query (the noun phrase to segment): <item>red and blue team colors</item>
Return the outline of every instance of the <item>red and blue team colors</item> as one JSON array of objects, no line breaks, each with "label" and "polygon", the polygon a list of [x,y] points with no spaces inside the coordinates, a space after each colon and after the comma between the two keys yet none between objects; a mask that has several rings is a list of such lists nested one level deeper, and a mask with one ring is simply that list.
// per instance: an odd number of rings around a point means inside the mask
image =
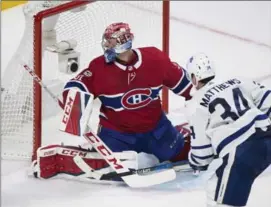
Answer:
[{"label": "red and blue team colors", "polygon": [[187,100],[190,99],[190,90],[193,86],[187,78],[186,71],[177,64],[172,62],[166,54],[154,47],[145,47],[143,48],[133,49],[134,57],[132,61],[128,64],[117,61],[110,63],[106,63],[103,56],[99,56],[91,61],[88,68],[84,70],[66,84],[63,93],[64,102],[69,89],[76,88],[85,92],[91,93],[101,101],[100,116],[100,125],[98,134],[108,147],[113,151],[118,152],[126,150],[133,150],[137,152],[144,152],[156,155],[160,161],[169,160],[179,155],[184,145],[184,139],[181,133],[172,125],[163,112],[159,93],[164,85],[176,94],[182,96]]}]

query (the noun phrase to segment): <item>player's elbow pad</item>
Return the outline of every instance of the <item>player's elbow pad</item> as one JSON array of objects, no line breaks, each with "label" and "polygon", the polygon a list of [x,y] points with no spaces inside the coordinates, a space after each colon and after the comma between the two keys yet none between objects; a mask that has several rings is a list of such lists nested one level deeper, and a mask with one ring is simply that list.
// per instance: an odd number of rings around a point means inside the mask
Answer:
[{"label": "player's elbow pad", "polygon": [[73,89],[71,89],[67,91],[67,92],[64,105],[62,120],[61,118],[60,130],[74,135],[81,136],[86,132],[87,127],[92,111],[93,105],[93,101],[94,97],[93,94],[80,91]]}]

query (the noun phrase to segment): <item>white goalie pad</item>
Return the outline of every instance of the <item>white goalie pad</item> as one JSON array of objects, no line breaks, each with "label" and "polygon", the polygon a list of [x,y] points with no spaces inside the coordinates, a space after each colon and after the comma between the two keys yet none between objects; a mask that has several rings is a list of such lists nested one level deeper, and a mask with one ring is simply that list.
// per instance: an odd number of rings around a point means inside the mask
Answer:
[{"label": "white goalie pad", "polygon": [[81,136],[85,133],[89,119],[91,115],[93,106],[93,101],[94,97],[92,94],[81,91],[79,91],[75,89],[70,89],[67,95],[62,117],[61,122],[59,129],[64,132],[79,136]]}]

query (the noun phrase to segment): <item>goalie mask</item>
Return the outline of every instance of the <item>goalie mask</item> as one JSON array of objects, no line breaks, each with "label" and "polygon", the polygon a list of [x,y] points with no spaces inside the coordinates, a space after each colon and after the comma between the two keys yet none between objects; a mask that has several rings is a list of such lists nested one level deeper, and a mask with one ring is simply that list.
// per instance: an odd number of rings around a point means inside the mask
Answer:
[{"label": "goalie mask", "polygon": [[106,63],[109,63],[115,61],[116,57],[120,54],[132,48],[132,43],[134,36],[130,29],[129,25],[125,23],[119,22],[121,23],[114,23],[110,25],[106,28],[102,38],[102,47],[104,51],[104,55]]}]

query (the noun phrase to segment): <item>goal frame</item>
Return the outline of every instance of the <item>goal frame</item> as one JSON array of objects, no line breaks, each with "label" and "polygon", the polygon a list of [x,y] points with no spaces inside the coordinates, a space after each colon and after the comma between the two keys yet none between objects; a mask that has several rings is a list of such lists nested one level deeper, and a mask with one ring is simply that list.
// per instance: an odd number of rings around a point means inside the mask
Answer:
[{"label": "goal frame", "polygon": [[[33,69],[38,77],[42,80],[42,23],[43,19],[47,18],[54,15],[89,4],[96,2],[92,0],[84,1],[86,0],[80,1],[75,0],[46,10],[41,11],[34,15],[33,36]],[[36,153],[37,149],[41,146],[42,142],[42,90],[40,85],[34,80],[33,83],[33,97],[34,101],[33,108],[34,115],[33,120],[33,147],[32,160],[35,160],[37,157]],[[163,0],[162,5],[162,21],[161,19],[162,27],[162,50],[169,56],[169,34],[170,4],[169,0]],[[162,102],[163,110],[168,114],[168,89],[163,86],[162,93]]]}]

